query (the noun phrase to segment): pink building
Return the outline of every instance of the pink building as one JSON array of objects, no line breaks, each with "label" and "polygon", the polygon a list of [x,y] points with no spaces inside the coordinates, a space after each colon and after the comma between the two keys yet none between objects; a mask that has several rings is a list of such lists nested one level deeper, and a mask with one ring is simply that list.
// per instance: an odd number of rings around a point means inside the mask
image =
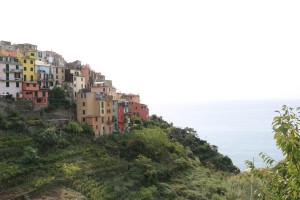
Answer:
[{"label": "pink building", "polygon": [[40,108],[44,108],[48,107],[48,91],[39,89],[39,85],[36,83],[29,83],[23,82],[22,85],[22,92],[23,100],[28,101],[32,101],[35,110],[39,110]]}]

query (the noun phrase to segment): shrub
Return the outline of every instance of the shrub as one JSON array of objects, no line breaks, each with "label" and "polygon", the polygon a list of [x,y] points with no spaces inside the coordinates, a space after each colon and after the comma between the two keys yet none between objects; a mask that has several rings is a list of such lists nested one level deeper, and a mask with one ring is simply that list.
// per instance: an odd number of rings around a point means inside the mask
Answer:
[{"label": "shrub", "polygon": [[24,151],[23,162],[27,164],[31,163],[35,163],[39,161],[40,157],[37,154],[37,149],[34,148],[30,146],[26,146],[28,147],[25,147]]},{"label": "shrub", "polygon": [[78,123],[74,122],[69,122],[69,123],[66,127],[67,132],[71,134],[79,134],[83,132],[83,129]]}]

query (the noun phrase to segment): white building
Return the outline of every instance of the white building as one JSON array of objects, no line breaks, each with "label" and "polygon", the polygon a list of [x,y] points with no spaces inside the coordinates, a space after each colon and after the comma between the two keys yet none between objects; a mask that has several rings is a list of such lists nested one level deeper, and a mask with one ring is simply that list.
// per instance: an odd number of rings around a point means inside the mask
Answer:
[{"label": "white building", "polygon": [[76,94],[82,89],[85,89],[85,79],[84,75],[80,73],[80,70],[77,70],[71,69],[71,74],[73,74],[73,97],[76,98]]},{"label": "white building", "polygon": [[7,56],[1,56],[0,54],[0,94],[11,94],[13,98],[21,98],[22,88],[22,67],[18,61],[19,60],[15,57]]}]

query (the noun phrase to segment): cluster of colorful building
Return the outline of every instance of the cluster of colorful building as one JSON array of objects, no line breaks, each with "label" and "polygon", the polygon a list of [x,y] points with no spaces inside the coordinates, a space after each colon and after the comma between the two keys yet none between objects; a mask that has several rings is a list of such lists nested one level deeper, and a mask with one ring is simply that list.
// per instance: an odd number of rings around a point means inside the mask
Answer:
[{"label": "cluster of colorful building", "polygon": [[55,87],[63,87],[69,95],[71,101],[75,102],[77,106],[77,121],[89,124],[92,128],[96,136],[113,133],[114,131],[123,132],[128,130],[130,121],[135,115],[142,120],[147,120],[149,115],[149,110],[147,105],[141,103],[139,95],[132,94],[118,93],[112,83],[112,80],[106,80],[104,75],[95,71],[88,65],[82,65],[80,61],[76,61],[68,63],[62,56],[55,52],[51,51],[42,51],[38,50],[36,45],[28,44],[13,44],[7,41],[0,41],[0,96],[5,97],[9,96],[17,101],[31,101],[33,110],[39,110],[48,107],[49,103],[48,94],[51,89]]}]

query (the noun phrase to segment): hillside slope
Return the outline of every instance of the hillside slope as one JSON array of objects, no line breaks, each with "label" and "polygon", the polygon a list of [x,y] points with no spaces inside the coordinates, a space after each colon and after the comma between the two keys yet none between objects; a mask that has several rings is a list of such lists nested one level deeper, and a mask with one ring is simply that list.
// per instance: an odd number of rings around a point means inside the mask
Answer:
[{"label": "hillside slope", "polygon": [[131,132],[123,134],[115,134],[94,139],[85,125],[72,122],[64,129],[59,131],[55,128],[40,120],[26,119],[16,113],[12,113],[5,116],[0,114],[0,196],[4,196],[10,190],[19,190],[24,191],[42,188],[46,186],[65,186],[82,194],[89,199],[212,199],[242,199],[243,192],[233,191],[229,181],[233,173],[239,172],[228,157],[218,153],[217,148],[198,138],[193,130],[189,128],[184,129],[176,128],[159,117],[153,115],[149,121],[143,122],[138,119],[134,119]]}]

